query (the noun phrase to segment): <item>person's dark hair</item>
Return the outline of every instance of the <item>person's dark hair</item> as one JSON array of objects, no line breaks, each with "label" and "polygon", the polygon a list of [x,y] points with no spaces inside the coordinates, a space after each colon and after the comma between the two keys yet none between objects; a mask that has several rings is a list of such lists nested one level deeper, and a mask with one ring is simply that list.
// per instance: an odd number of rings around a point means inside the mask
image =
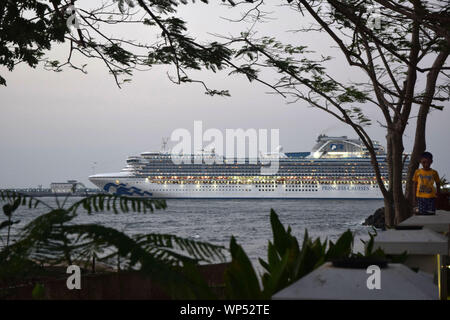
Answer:
[{"label": "person's dark hair", "polygon": [[424,152],[421,157],[421,158],[425,158],[428,159],[433,160],[433,155],[429,152]]}]

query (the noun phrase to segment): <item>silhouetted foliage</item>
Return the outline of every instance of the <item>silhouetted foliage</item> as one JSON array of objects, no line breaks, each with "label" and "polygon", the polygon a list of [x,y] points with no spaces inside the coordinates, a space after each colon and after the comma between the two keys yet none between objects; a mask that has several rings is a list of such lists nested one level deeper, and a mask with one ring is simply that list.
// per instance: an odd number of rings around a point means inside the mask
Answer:
[{"label": "silhouetted foliage", "polygon": [[73,220],[80,214],[78,209],[83,208],[90,214],[107,211],[144,213],[166,208],[166,201],[143,198],[133,198],[102,194],[88,197],[76,202],[67,208],[60,206],[54,208],[35,198],[12,192],[0,192],[0,199],[8,202],[3,208],[9,222],[0,224],[5,228],[16,222],[12,220],[13,212],[22,205],[33,207],[46,205],[50,211],[35,218],[22,229],[15,243],[10,243],[8,233],[5,245],[0,252],[0,278],[5,279],[11,278],[18,279],[33,272],[43,271],[43,267],[58,265],[70,265],[74,263],[84,263],[87,269],[93,256],[98,260],[114,266],[119,260],[119,268],[126,270],[139,270],[149,276],[175,298],[215,298],[203,277],[201,277],[196,267],[199,263],[219,261],[223,262],[225,258],[223,247],[166,234],[141,234],[130,236],[113,228],[97,224],[80,224]]},{"label": "silhouetted foliage", "polygon": [[[311,272],[326,262],[341,259],[366,259],[370,258],[389,259],[382,250],[378,248],[374,251],[374,234],[369,234],[370,238],[365,244],[365,253],[353,253],[354,235],[349,229],[341,235],[336,242],[311,238],[306,229],[301,249],[296,238],[291,233],[291,227],[285,229],[274,210],[271,208],[270,218],[273,235],[273,242],[269,240],[267,252],[267,261],[260,258],[259,262],[265,271],[262,275],[262,289],[259,284],[256,272],[244,250],[232,236],[230,243],[230,250],[232,258],[231,266],[226,269],[226,294],[228,299],[269,299],[277,292],[293,283]],[[404,261],[406,253],[401,256],[389,258],[394,262]]]},{"label": "silhouetted foliage", "polygon": [[[60,71],[66,66],[87,73],[87,63],[73,63],[75,55],[92,60],[102,60],[119,87],[122,83],[131,81],[132,71],[146,69],[158,64],[172,64],[175,68],[175,75],[169,78],[177,84],[185,82],[197,82],[202,84],[209,95],[228,95],[228,90],[209,89],[203,81],[191,79],[186,70],[208,69],[214,72],[223,69],[231,57],[233,51],[216,42],[201,44],[188,35],[186,21],[175,16],[180,5],[186,5],[188,1],[109,0],[95,3],[81,4],[77,1],[55,0],[48,1],[32,0],[20,0],[16,1],[0,1],[0,64],[12,71],[16,65],[23,62],[32,67],[36,67],[40,61],[45,62],[45,69]],[[139,24],[149,32],[149,39],[156,38],[156,40],[143,43],[132,38],[123,37],[119,32],[115,34],[105,30],[116,23],[123,27],[130,23]],[[62,62],[48,59],[44,56],[54,43],[66,43],[70,44],[66,62]],[[6,85],[6,80],[0,75],[0,85]],[[206,0],[200,1],[208,4]]]},{"label": "silhouetted foliage", "polygon": [[[392,227],[412,215],[411,200],[414,192],[412,178],[419,164],[420,155],[426,150],[425,132],[428,113],[433,109],[442,110],[450,95],[448,56],[450,52],[450,5],[448,1],[417,0],[412,1],[356,0],[293,0],[278,2],[298,15],[298,25],[290,27],[298,37],[290,37],[287,44],[277,37],[263,35],[251,29],[236,36],[222,37],[238,48],[236,57],[245,61],[248,73],[255,76],[249,80],[261,78],[268,72],[280,74],[272,81],[266,80],[275,92],[288,99],[290,103],[300,103],[322,110],[353,129],[369,153],[379,188],[385,200],[386,225]],[[377,151],[367,129],[375,120],[369,110],[379,110],[380,120],[379,124],[386,129],[388,177],[382,177]],[[317,53],[305,46],[304,34],[324,34],[330,41],[329,47],[337,48],[340,56],[346,62],[348,74],[343,77],[342,70],[336,71],[326,48]],[[265,22],[267,17],[282,18],[275,14],[271,15],[266,11],[271,9],[269,2],[255,1],[255,5],[246,11],[245,19],[252,23]],[[414,145],[409,162],[407,177],[402,174],[405,165],[404,150],[404,132],[414,118],[415,123]],[[351,76],[352,70],[360,72],[356,77]]]}]

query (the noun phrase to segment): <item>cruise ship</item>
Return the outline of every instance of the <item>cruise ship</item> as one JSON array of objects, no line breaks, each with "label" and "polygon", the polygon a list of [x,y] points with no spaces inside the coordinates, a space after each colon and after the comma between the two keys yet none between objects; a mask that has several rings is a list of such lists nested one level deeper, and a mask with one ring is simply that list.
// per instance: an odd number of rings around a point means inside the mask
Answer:
[{"label": "cruise ship", "polygon": [[[309,199],[381,199],[382,195],[377,183],[368,151],[359,139],[350,139],[346,136],[333,137],[320,134],[311,152],[290,152],[274,154],[263,155],[257,159],[247,158],[226,158],[217,154],[213,150],[184,156],[186,161],[179,163],[173,159],[173,155],[163,151],[142,153],[138,156],[128,157],[126,166],[119,172],[115,173],[91,175],[89,180],[103,190],[112,194],[136,197],[149,197],[158,199],[177,198],[208,198],[212,199],[223,198],[267,198],[290,199],[300,198]],[[388,172],[385,149],[378,142],[374,142],[383,181],[387,184]],[[275,157],[277,161],[277,172],[261,174]],[[407,163],[405,163],[404,176],[406,176]]]}]

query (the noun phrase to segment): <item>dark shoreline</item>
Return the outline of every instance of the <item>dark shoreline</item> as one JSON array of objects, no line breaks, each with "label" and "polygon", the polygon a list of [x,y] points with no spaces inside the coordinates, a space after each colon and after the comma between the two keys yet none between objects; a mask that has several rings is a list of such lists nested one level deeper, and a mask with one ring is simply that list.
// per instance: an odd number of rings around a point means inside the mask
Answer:
[{"label": "dark shoreline", "polygon": [[92,193],[74,193],[76,194],[68,193],[59,193],[43,192],[45,193],[22,192],[22,194],[23,194],[34,197],[55,197],[53,196],[62,197],[83,197],[101,194],[106,194],[102,192]]},{"label": "dark shoreline", "polygon": [[87,192],[63,193],[56,193],[49,191],[25,191],[14,189],[16,190],[0,190],[5,193],[10,192],[14,192],[33,197],[56,197],[54,196],[61,197],[83,197],[96,195],[101,194],[107,194],[107,193],[99,191],[95,192],[91,191]]}]

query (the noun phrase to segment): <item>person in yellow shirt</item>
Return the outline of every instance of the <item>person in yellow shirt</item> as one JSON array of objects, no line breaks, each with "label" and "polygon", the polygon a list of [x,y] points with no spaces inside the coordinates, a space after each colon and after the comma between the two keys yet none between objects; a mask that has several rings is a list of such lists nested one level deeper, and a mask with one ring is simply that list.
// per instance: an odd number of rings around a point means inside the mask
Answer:
[{"label": "person in yellow shirt", "polygon": [[[431,169],[431,165],[433,161],[433,157],[431,153],[427,152],[423,152],[420,162],[423,168],[416,170],[413,178],[414,184],[414,190],[416,191],[414,195],[414,206],[417,207],[417,213],[423,215],[431,215],[435,214],[435,203],[437,196],[440,192],[440,181],[439,176],[436,170]],[[433,186],[436,182],[436,188]]]}]

